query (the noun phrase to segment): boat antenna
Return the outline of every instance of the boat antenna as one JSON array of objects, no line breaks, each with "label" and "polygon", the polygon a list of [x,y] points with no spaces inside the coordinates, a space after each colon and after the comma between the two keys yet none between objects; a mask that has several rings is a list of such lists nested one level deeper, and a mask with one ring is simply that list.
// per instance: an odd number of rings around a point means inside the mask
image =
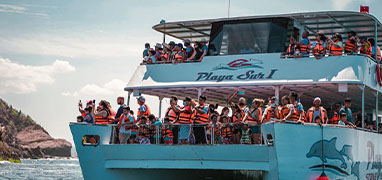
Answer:
[{"label": "boat antenna", "polygon": [[324,157],[324,146],[323,139],[324,141],[323,136],[324,126],[321,120],[320,124],[321,130],[321,146],[322,150],[321,148],[322,165],[322,171],[321,175],[316,179],[319,180],[330,180],[329,177],[327,177],[324,171],[325,167],[324,160],[323,161]]},{"label": "boat antenna", "polygon": [[230,0],[228,0],[228,19],[230,16]]}]

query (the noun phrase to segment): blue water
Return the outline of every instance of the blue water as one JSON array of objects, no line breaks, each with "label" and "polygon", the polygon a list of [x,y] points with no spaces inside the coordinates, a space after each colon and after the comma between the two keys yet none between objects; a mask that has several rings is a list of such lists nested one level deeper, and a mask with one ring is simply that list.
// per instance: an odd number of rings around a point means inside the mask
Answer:
[{"label": "blue water", "polygon": [[22,160],[22,163],[18,163],[0,162],[0,179],[3,180],[11,179],[12,180],[32,180],[36,179],[41,180],[83,180],[81,169],[79,163],[77,159],[44,159],[36,160]]}]

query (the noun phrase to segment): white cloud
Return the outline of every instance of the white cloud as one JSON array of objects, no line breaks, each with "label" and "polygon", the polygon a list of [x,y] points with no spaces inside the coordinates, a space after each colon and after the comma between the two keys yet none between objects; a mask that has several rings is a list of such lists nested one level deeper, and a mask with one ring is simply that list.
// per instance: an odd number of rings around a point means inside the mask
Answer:
[{"label": "white cloud", "polygon": [[76,58],[86,57],[97,58],[102,58],[104,59],[114,57],[131,57],[131,55],[140,56],[142,49],[142,44],[136,42],[139,42],[139,38],[123,36],[104,35],[103,33],[95,35],[87,34],[83,36],[67,35],[69,36],[61,35],[39,35],[35,34],[30,36],[19,37],[0,37],[0,52],[21,53],[43,55],[50,55],[63,57]]},{"label": "white cloud", "polygon": [[40,12],[32,12],[28,11],[28,9],[22,6],[6,4],[0,4],[0,12],[9,13],[24,14],[29,15],[40,16],[47,17],[48,15],[48,14]]},{"label": "white cloud", "polygon": [[112,80],[106,83],[101,86],[96,84],[87,84],[80,89],[79,91],[71,92],[62,92],[61,95],[66,96],[72,96],[76,97],[85,95],[88,96],[93,96],[110,95],[121,94],[126,84],[127,83],[119,79],[112,79]]},{"label": "white cloud", "polygon": [[37,84],[53,84],[55,81],[53,77],[55,74],[64,73],[75,71],[75,67],[71,66],[68,61],[57,60],[50,65],[36,66],[24,65],[13,62],[8,59],[0,58],[0,94],[12,93],[19,94],[24,94],[34,92],[37,90]]}]

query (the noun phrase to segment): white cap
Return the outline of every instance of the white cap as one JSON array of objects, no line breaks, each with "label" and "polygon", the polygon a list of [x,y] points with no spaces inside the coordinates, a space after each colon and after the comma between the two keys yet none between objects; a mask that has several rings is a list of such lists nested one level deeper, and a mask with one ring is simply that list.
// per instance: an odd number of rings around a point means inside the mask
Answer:
[{"label": "white cap", "polygon": [[313,102],[314,102],[318,100],[321,102],[321,99],[318,97],[316,97]]}]

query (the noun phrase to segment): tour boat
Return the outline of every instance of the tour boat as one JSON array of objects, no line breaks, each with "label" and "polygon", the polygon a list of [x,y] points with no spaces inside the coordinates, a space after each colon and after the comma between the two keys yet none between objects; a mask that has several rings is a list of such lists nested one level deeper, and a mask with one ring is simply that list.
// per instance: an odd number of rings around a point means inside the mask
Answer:
[{"label": "tour boat", "polygon": [[[247,145],[238,144],[178,145],[152,144],[111,144],[113,125],[94,125],[71,122],[70,127],[84,178],[89,180],[100,179],[224,179],[263,179],[267,180],[316,179],[324,172],[331,179],[382,179],[382,136],[378,133],[378,125],[382,114],[378,108],[382,106],[379,95],[382,91],[377,61],[371,57],[359,54],[335,56],[327,55],[318,60],[312,56],[295,58],[282,55],[289,43],[289,38],[292,34],[301,37],[303,31],[310,31],[310,41],[315,41],[314,33],[319,32],[329,36],[339,32],[347,42],[347,32],[355,31],[358,37],[376,38],[377,45],[382,46],[382,25],[374,16],[358,12],[340,11],[327,11],[325,12],[311,12],[275,15],[251,16],[161,23],[153,26],[154,30],[175,38],[180,42],[184,40],[199,41],[204,37],[215,49],[216,55],[204,57],[201,62],[139,65],[124,90],[131,96],[148,95],[159,97],[159,111],[162,111],[162,99],[176,96],[181,100],[187,96],[197,99],[201,95],[206,95],[208,104],[226,105],[229,97],[237,90],[244,92],[240,96],[248,99],[274,96],[278,99],[292,91],[298,93],[300,101],[304,106],[305,111],[312,106],[314,97],[320,97],[326,108],[337,102],[342,102],[347,97],[352,98],[352,107],[362,112],[362,123],[367,118],[377,122],[377,131],[373,131],[362,128],[353,128],[337,125],[305,123],[301,124],[291,122],[281,123],[275,120],[261,125],[263,143]],[[85,136],[97,136],[97,144],[82,143]]]}]

